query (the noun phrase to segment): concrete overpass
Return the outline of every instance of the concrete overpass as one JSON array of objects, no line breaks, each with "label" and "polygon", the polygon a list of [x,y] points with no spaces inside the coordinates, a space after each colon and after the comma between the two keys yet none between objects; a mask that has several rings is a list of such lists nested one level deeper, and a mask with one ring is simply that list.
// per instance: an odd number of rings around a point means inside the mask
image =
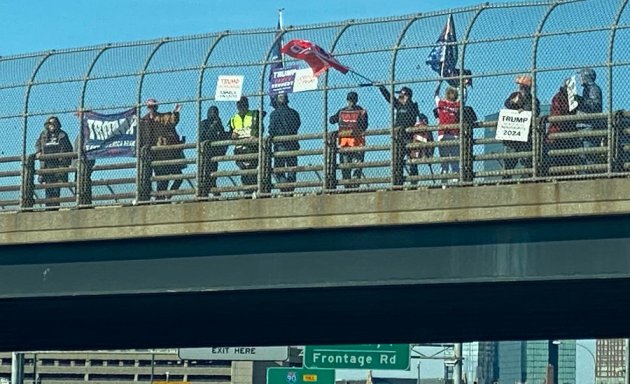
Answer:
[{"label": "concrete overpass", "polygon": [[11,350],[195,346],[227,344],[256,345],[397,341],[406,342],[501,339],[610,337],[627,336],[628,293],[630,288],[630,182],[629,178],[380,192],[67,210],[52,212],[17,212],[0,215],[0,349]]}]

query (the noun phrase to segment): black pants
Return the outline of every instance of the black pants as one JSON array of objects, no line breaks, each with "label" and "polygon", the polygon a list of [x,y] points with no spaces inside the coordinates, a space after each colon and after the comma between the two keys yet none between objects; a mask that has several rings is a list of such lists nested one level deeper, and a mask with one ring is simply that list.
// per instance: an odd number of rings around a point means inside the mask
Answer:
[{"label": "black pants", "polygon": [[[68,181],[67,174],[46,174],[41,176],[39,180],[41,184],[50,184],[66,182]],[[60,194],[61,188],[45,188],[45,198],[48,199],[59,198]],[[44,204],[48,207],[57,207],[61,204],[58,202],[47,202]]]},{"label": "black pants", "polygon": [[[517,164],[521,161],[524,168],[532,168],[532,157],[531,153],[525,157],[521,158],[505,158],[505,163],[504,170],[510,170],[516,168]],[[508,153],[523,152],[532,152],[532,146],[531,142],[506,142],[505,145],[506,150]]]},{"label": "black pants", "polygon": [[[258,165],[258,159],[240,160],[236,161],[236,165],[242,170],[257,169]],[[256,147],[251,146],[236,146],[234,150],[234,155],[251,154],[259,152]],[[249,174],[247,175],[241,175],[241,181],[243,186],[257,185],[257,174]],[[247,194],[251,194],[253,190],[248,190],[244,192]]]},{"label": "black pants", "polygon": [[[280,157],[274,158],[274,162],[273,166],[274,168],[296,167],[298,163],[298,156],[290,156],[288,157]],[[297,175],[295,171],[291,171],[289,172],[277,172],[275,173],[278,183],[295,183],[297,179]],[[292,191],[295,189],[292,187],[285,188],[281,188],[281,191]]]},{"label": "black pants", "polygon": [[[341,164],[347,164],[363,162],[365,152],[361,151],[360,152],[340,153],[339,155]],[[362,168],[345,168],[341,170],[342,174],[342,177],[344,180],[355,179],[357,180],[363,177]],[[347,184],[346,187],[349,188],[358,188],[359,184]]]}]

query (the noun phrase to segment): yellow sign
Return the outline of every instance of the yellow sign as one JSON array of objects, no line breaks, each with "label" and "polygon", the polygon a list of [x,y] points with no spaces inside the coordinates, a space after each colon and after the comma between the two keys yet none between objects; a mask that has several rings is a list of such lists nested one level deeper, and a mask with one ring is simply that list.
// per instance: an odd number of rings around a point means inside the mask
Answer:
[{"label": "yellow sign", "polygon": [[303,377],[303,381],[306,382],[317,382],[317,375],[315,374],[304,374]]}]

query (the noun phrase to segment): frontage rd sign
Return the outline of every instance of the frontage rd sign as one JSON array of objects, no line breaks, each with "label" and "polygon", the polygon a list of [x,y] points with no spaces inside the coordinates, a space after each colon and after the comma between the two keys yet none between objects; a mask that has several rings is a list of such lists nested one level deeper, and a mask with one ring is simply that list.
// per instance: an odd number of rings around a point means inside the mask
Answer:
[{"label": "frontage rd sign", "polygon": [[304,353],[304,366],[310,368],[356,369],[402,370],[408,370],[410,365],[410,344],[360,344],[358,345],[329,345],[305,346]]}]

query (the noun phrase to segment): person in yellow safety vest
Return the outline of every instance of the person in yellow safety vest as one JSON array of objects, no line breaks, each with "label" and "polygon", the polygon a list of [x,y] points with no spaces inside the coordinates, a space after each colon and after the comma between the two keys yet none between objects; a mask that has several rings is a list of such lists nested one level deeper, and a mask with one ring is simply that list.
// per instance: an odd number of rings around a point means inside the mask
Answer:
[{"label": "person in yellow safety vest", "polygon": [[[233,115],[228,124],[232,139],[241,140],[255,138],[259,137],[259,111],[249,110],[249,105],[247,97],[243,96],[237,103],[237,113]],[[258,153],[258,141],[242,144],[236,144],[234,150],[234,155]],[[236,164],[241,170],[256,169],[258,166],[258,157],[250,159],[237,160]],[[256,185],[257,181],[257,175],[240,175],[243,186]],[[250,195],[253,190],[249,190],[245,192]]]},{"label": "person in yellow safety vest", "polygon": [[[368,126],[368,116],[367,111],[358,105],[358,94],[355,92],[348,92],[346,99],[348,104],[329,119],[330,124],[339,124],[338,135],[338,148],[352,148],[365,146],[365,132]],[[360,163],[364,161],[364,151],[354,151],[339,153],[339,160],[340,164]],[[345,168],[341,170],[343,180],[354,179],[360,179],[363,175],[362,168]],[[347,188],[357,188],[360,184],[347,184]]]}]

